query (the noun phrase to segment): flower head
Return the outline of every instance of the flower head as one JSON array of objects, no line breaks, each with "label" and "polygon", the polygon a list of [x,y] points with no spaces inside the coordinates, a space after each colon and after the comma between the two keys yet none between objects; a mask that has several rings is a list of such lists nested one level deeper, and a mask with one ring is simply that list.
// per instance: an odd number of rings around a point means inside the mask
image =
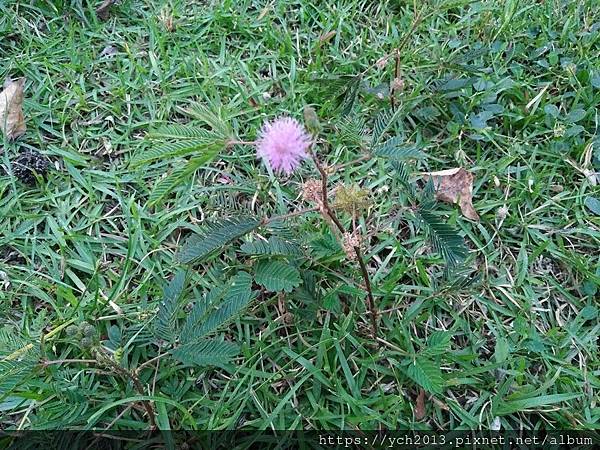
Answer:
[{"label": "flower head", "polygon": [[313,179],[308,179],[302,186],[302,196],[305,201],[318,203],[322,202],[322,184],[319,180]]},{"label": "flower head", "polygon": [[355,232],[356,233],[345,232],[342,237],[342,247],[346,255],[349,260],[356,260],[357,256],[356,249],[360,249],[362,242],[361,238],[359,234]]},{"label": "flower head", "polygon": [[284,172],[289,174],[298,167],[302,159],[307,158],[307,151],[311,144],[311,138],[304,128],[296,119],[285,117],[268,122],[264,125],[256,142],[257,154],[277,172]]}]

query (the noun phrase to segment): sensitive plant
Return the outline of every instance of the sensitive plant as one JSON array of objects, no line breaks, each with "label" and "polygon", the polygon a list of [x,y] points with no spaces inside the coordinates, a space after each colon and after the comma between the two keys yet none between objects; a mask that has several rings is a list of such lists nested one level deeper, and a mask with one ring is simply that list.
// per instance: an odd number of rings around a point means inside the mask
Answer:
[{"label": "sensitive plant", "polygon": [[[432,182],[418,188],[411,178],[411,167],[426,156],[420,149],[405,146],[394,134],[397,112],[383,111],[377,114],[370,131],[364,126],[365,118],[346,118],[330,131],[337,133],[350,145],[356,145],[360,152],[355,161],[339,165],[326,162],[327,133],[319,134],[321,127],[314,119],[317,113],[311,108],[305,108],[305,116],[312,117],[313,136],[295,119],[282,117],[263,125],[256,141],[241,141],[217,115],[206,107],[196,106],[206,126],[169,125],[151,135],[173,139],[135,157],[135,164],[169,156],[191,155],[189,162],[158,182],[149,203],[156,204],[169,196],[169,188],[183,175],[189,175],[220,152],[237,145],[249,145],[257,149],[257,156],[285,182],[292,180],[299,170],[310,173],[308,180],[298,183],[298,202],[293,209],[284,214],[268,216],[237,212],[208,220],[189,236],[176,254],[176,261],[182,267],[166,285],[157,309],[140,313],[140,321],[123,330],[113,327],[104,337],[91,324],[72,318],[43,336],[40,342],[28,341],[6,328],[1,335],[2,399],[22,402],[24,408],[30,400],[21,395],[31,389],[30,382],[44,373],[56,382],[49,387],[56,393],[70,378],[70,365],[81,364],[105,371],[138,396],[150,427],[157,427],[155,402],[143,399],[148,378],[160,367],[221,366],[239,353],[239,344],[215,333],[257,299],[264,299],[270,295],[280,296],[285,311],[285,295],[306,299],[308,311],[332,307],[331,298],[343,298],[342,291],[364,301],[355,313],[369,315],[371,342],[378,343],[378,297],[384,294],[372,283],[369,267],[370,240],[379,230],[371,229],[366,216],[374,196],[359,179],[350,184],[330,185],[329,175],[364,163],[373,158],[381,158],[394,175],[407,201],[399,210],[403,218],[426,230],[431,239],[432,246],[447,262],[446,278],[448,282],[467,254],[462,238],[437,215]],[[416,353],[404,361],[406,374],[425,389],[438,393],[443,385],[435,361],[444,352]],[[191,297],[186,274],[199,265],[222,274],[222,282],[206,290],[201,298]],[[321,274],[323,265],[336,253],[349,263],[352,286],[331,287]],[[294,229],[306,221],[322,220],[327,231],[318,239],[303,239],[303,232]],[[225,265],[218,255],[231,250],[234,259]],[[429,340],[447,342],[448,334],[442,334]],[[85,354],[86,358],[71,358],[77,352]],[[48,354],[59,354],[60,358],[50,358]]]}]

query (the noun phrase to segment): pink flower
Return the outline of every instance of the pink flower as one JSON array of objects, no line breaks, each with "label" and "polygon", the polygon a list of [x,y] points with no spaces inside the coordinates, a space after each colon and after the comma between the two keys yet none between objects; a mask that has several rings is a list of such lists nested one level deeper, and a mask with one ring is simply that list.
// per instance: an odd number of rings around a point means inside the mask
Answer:
[{"label": "pink flower", "polygon": [[288,117],[284,117],[266,123],[261,130],[258,138],[256,142],[257,154],[275,171],[289,174],[298,167],[302,159],[308,156],[307,151],[311,144],[311,138],[304,128],[297,120]]}]

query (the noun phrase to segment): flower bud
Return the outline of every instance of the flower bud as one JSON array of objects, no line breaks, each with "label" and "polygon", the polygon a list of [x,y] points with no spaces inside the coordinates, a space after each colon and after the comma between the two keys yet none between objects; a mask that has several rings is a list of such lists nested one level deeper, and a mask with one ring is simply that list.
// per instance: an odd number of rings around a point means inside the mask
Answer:
[{"label": "flower bud", "polygon": [[345,232],[342,237],[342,247],[346,255],[349,260],[356,260],[357,256],[356,249],[361,247],[361,236],[357,233],[353,233]]},{"label": "flower bud", "polygon": [[315,109],[309,106],[305,106],[303,111],[304,117],[305,125],[307,129],[311,134],[316,135],[321,131],[321,125]]},{"label": "flower bud", "polygon": [[320,203],[322,200],[322,184],[319,180],[313,179],[308,179],[302,186],[302,198],[306,201],[310,203]]}]

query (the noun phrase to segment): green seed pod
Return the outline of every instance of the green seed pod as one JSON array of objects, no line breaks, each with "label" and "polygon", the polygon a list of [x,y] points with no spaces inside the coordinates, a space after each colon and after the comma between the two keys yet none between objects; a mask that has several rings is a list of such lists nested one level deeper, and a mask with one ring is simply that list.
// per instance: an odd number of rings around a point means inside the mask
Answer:
[{"label": "green seed pod", "polygon": [[88,322],[84,321],[79,324],[79,329],[82,333],[83,331],[86,327],[90,326],[90,324]]},{"label": "green seed pod", "polygon": [[78,331],[79,333],[79,328],[75,325],[69,325],[66,329],[66,334],[71,337],[77,335]]},{"label": "green seed pod", "polygon": [[93,343],[92,339],[88,337],[85,337],[81,339],[80,343],[81,347],[85,348],[89,348],[91,347]]},{"label": "green seed pod", "polygon": [[304,117],[305,125],[307,129],[311,134],[316,135],[321,131],[321,125],[315,109],[309,106],[305,106],[303,111]]},{"label": "green seed pod", "polygon": [[91,325],[88,324],[86,327],[84,327],[82,331],[84,336],[87,337],[91,337],[95,335],[96,333],[96,332],[95,328]]},{"label": "green seed pod", "polygon": [[115,352],[113,356],[113,357],[117,363],[120,363],[122,359],[124,352],[123,348],[119,347]]}]

